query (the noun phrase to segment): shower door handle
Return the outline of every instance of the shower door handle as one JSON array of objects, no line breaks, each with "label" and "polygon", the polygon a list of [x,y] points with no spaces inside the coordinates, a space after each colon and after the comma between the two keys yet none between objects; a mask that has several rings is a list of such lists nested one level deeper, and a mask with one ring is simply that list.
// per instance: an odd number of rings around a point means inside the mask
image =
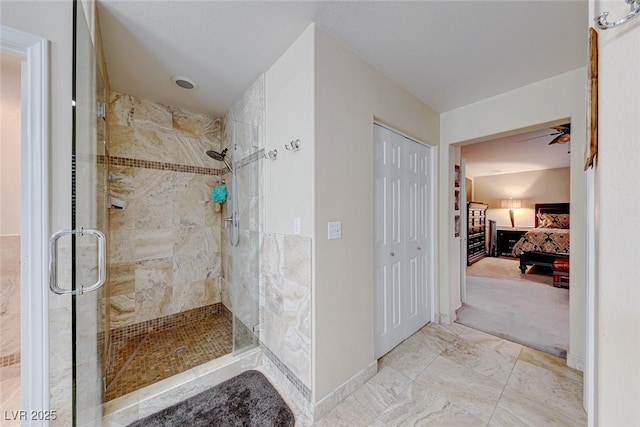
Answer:
[{"label": "shower door handle", "polygon": [[[106,280],[106,237],[102,232],[96,229],[81,229],[79,230],[60,230],[52,235],[49,240],[49,287],[52,292],[61,295],[71,294],[72,295],[80,295],[86,292],[94,291],[103,286]],[[96,236],[98,241],[98,277],[96,282],[89,286],[82,286],[78,289],[69,289],[61,288],[57,282],[58,240],[65,235],[89,235]]]}]

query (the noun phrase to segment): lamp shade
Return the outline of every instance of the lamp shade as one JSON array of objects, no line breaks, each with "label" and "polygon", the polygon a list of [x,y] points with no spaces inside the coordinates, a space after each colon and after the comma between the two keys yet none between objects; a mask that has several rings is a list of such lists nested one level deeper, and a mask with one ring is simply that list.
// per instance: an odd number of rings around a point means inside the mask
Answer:
[{"label": "lamp shade", "polygon": [[504,208],[514,209],[515,208],[521,208],[522,206],[522,200],[518,199],[502,199],[501,202],[501,207]]}]

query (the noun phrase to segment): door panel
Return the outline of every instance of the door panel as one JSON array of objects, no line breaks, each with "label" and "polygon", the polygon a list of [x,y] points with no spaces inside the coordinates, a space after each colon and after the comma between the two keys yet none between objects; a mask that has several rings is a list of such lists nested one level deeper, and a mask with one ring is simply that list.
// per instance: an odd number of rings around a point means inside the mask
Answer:
[{"label": "door panel", "polygon": [[398,142],[393,140],[393,134],[386,129],[380,128],[380,132],[375,132],[374,145],[374,196],[375,200],[374,209],[374,239],[375,245],[374,254],[376,313],[375,323],[376,327],[376,354],[383,354],[389,351],[402,336],[402,310],[400,297],[403,274],[401,261],[402,257],[402,202],[403,196],[401,192],[401,146]]},{"label": "door panel", "polygon": [[431,202],[431,189],[432,187],[430,149],[424,145],[414,144],[418,149],[418,162],[419,166],[418,175],[418,192],[417,211],[418,223],[417,227],[419,231],[415,242],[416,258],[418,265],[417,269],[419,273],[418,280],[420,284],[416,298],[417,310],[415,322],[412,326],[416,330],[429,321],[431,317],[430,290],[431,274],[431,267],[429,263],[431,259],[429,255],[433,250],[433,243],[430,238],[429,233],[431,228],[429,224],[431,212],[430,206]]},{"label": "door panel", "polygon": [[376,317],[375,322],[375,349],[376,357],[382,356],[429,321],[430,317],[429,266],[429,233],[430,193],[431,177],[429,148],[408,139],[376,124],[374,132],[374,276]]},{"label": "door panel", "polygon": [[425,233],[428,228],[427,224],[426,193],[428,189],[428,173],[425,168],[426,164],[425,157],[428,153],[428,148],[405,138],[404,140],[406,147],[408,162],[408,167],[405,171],[407,194],[406,210],[408,210],[407,219],[405,254],[407,266],[407,283],[409,289],[405,296],[406,323],[405,327],[407,336],[413,334],[430,319],[429,304],[425,305],[425,297],[428,293],[427,278],[424,273],[426,268],[422,263],[428,258],[422,255],[427,253],[427,242],[425,238]]}]

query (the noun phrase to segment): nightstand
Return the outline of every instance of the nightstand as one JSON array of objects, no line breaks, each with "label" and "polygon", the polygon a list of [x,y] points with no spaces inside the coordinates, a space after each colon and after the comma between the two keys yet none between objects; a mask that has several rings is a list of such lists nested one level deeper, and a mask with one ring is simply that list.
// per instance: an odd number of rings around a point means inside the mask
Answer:
[{"label": "nightstand", "polygon": [[513,257],[512,252],[513,247],[518,241],[526,232],[528,230],[520,229],[497,229],[497,251],[499,256]]}]

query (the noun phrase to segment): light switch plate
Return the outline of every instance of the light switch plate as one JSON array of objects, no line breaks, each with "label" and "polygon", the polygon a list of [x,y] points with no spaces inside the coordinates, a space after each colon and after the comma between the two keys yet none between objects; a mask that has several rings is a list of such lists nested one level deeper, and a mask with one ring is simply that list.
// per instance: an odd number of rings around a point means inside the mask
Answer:
[{"label": "light switch plate", "polygon": [[336,239],[340,239],[341,237],[341,221],[332,221],[328,222],[328,238],[329,240]]},{"label": "light switch plate", "polygon": [[293,220],[293,234],[296,235],[300,235],[301,233],[301,221],[300,217],[294,217]]}]

